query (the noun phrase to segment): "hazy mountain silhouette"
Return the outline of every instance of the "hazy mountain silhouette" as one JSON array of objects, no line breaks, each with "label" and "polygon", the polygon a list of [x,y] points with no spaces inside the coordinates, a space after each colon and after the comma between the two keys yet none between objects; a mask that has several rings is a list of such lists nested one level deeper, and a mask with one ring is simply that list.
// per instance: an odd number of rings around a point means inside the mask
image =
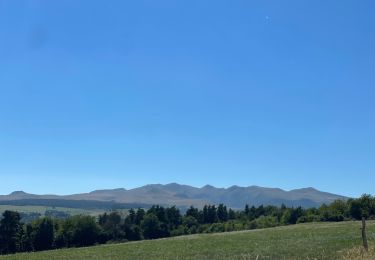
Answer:
[{"label": "hazy mountain silhouette", "polygon": [[8,195],[4,195],[0,196],[0,201],[33,200],[35,205],[35,200],[43,200],[92,201],[117,203],[140,204],[149,205],[153,204],[166,205],[175,205],[181,207],[186,207],[192,205],[200,207],[205,204],[216,204],[223,203],[228,206],[234,208],[243,208],[246,204],[258,206],[259,205],[280,205],[283,203],[288,206],[316,207],[324,203],[329,203],[337,199],[347,199],[346,197],[330,193],[319,191],[313,188],[306,188],[287,191],[276,188],[268,188],[256,186],[243,187],[237,186],[232,186],[228,188],[218,188],[208,185],[200,188],[174,183],[164,185],[158,184],[153,184],[127,190],[122,188],[118,189],[100,190],[96,190],[89,193],[76,194],[63,196],[53,195],[41,195],[29,194],[22,191],[16,191]]}]

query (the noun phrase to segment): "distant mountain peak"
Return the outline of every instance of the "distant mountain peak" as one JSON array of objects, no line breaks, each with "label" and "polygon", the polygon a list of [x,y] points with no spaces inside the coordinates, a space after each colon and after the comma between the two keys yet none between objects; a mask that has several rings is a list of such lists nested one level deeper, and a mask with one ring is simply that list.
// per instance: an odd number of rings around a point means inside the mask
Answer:
[{"label": "distant mountain peak", "polygon": [[11,193],[10,192],[9,196],[18,196],[23,195],[27,195],[29,194],[23,191],[15,191]]},{"label": "distant mountain peak", "polygon": [[229,187],[228,190],[232,190],[240,188],[243,188],[237,185],[233,185]]},{"label": "distant mountain peak", "polygon": [[115,189],[111,189],[95,190],[88,193],[91,194],[98,193],[109,192],[123,192],[127,190],[124,188],[117,188]]},{"label": "distant mountain peak", "polygon": [[173,182],[174,183],[169,183],[164,186],[169,187],[177,188],[183,186],[183,185]]}]

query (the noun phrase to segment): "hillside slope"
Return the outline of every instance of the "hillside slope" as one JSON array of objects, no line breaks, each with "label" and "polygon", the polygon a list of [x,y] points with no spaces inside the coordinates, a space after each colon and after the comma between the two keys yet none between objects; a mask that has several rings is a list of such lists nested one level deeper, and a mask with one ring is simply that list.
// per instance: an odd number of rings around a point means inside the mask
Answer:
[{"label": "hillside slope", "polygon": [[[84,248],[76,248],[6,256],[0,258],[5,259],[77,259],[331,259],[342,259],[346,252],[361,245],[360,222],[342,222],[340,223],[316,223],[302,224],[290,226],[239,232],[195,235],[164,239],[116,244]],[[368,222],[368,231],[369,242],[372,247],[375,242],[375,222]]]}]

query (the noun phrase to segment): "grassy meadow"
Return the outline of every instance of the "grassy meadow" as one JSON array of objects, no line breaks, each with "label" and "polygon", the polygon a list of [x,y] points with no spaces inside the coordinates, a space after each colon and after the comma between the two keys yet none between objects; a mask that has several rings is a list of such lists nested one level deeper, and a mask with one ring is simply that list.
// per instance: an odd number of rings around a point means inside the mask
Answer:
[{"label": "grassy meadow", "polygon": [[375,221],[368,221],[368,235],[372,256],[364,254],[360,246],[361,242],[360,222],[351,222],[327,223],[316,223],[302,224],[265,229],[225,233],[192,235],[172,238],[115,244],[110,244],[92,247],[64,249],[32,253],[25,253],[0,257],[0,259],[98,259],[364,259],[375,259],[375,251],[373,247],[375,243]]},{"label": "grassy meadow", "polygon": [[55,210],[60,211],[66,213],[70,215],[87,215],[96,216],[105,212],[105,210],[96,209],[90,210],[75,208],[56,207],[40,206],[27,206],[7,205],[0,205],[0,214],[7,210],[16,211],[22,213],[38,213],[42,215],[43,216],[46,211],[49,210]]}]

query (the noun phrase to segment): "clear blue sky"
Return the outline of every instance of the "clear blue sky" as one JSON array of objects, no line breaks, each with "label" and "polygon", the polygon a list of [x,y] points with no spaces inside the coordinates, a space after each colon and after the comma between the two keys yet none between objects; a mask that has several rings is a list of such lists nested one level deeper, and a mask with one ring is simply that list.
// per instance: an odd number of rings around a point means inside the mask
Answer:
[{"label": "clear blue sky", "polygon": [[101,188],[135,187],[146,184],[175,182],[199,186],[210,184],[221,187],[256,185],[289,189],[311,186],[323,190],[351,196],[375,192],[375,1],[320,0],[196,1],[98,1],[0,0],[0,195],[21,189],[33,193],[51,193],[64,194],[88,191]]}]

